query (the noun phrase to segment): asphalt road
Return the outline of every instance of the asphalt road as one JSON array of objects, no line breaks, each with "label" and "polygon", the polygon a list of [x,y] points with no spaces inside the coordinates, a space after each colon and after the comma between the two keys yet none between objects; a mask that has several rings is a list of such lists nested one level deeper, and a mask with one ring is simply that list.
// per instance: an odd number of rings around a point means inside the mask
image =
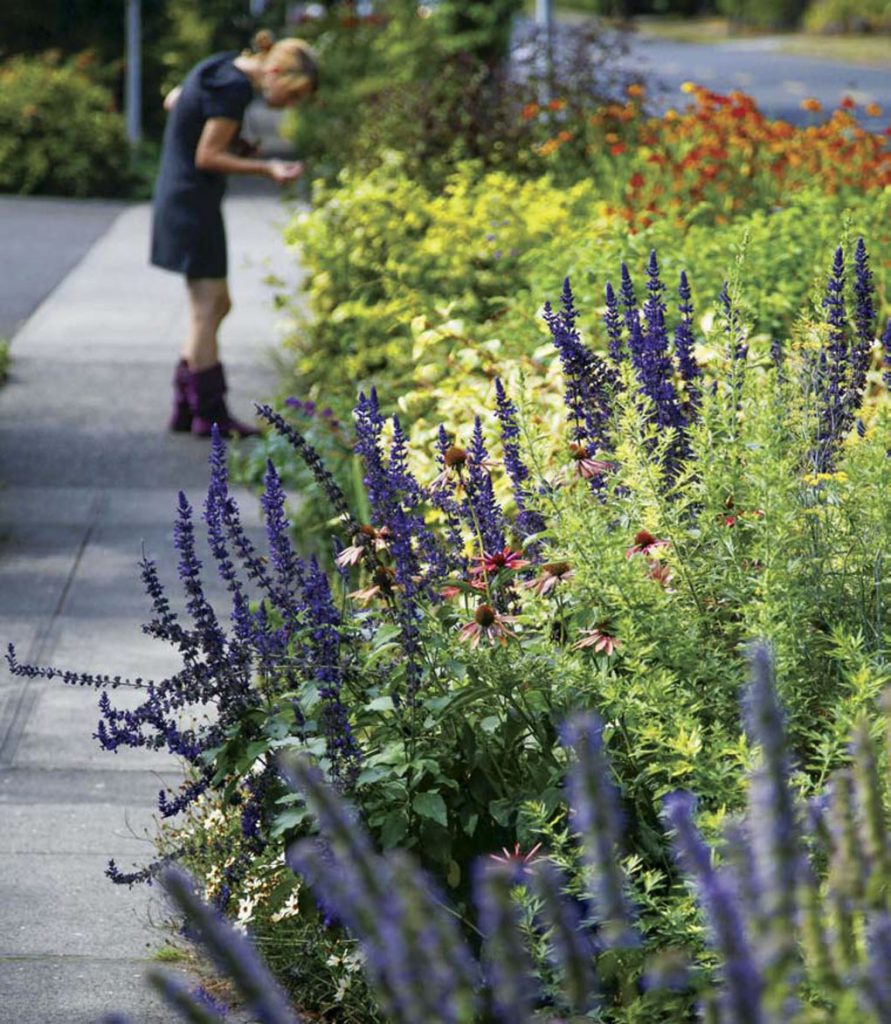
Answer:
[{"label": "asphalt road", "polygon": [[800,104],[805,97],[815,97],[828,109],[834,108],[843,96],[850,95],[859,105],[877,101],[884,109],[884,117],[863,119],[864,125],[878,132],[891,121],[891,68],[864,67],[791,55],[778,51],[780,41],[774,38],[744,39],[713,44],[678,43],[634,34],[630,39],[630,53],[622,62],[623,69],[639,73],[665,92],[656,100],[661,109],[685,104],[688,98],[678,90],[682,82],[691,80],[719,92],[739,89],[752,95],[765,113],[800,124],[812,122],[816,116],[802,110]]}]

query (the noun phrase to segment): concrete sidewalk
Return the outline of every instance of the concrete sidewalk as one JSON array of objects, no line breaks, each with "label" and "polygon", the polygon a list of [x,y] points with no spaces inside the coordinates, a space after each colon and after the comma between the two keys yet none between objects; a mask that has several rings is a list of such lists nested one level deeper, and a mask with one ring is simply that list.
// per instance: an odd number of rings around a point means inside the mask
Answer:
[{"label": "concrete sidewalk", "polygon": [[[178,488],[184,490],[199,513],[207,483],[208,442],[165,432],[172,372],[186,324],[185,292],[181,278],[147,267],[149,210],[146,204],[127,207],[12,339],[12,378],[0,392],[0,642],[15,642],[21,661],[91,672],[160,678],[179,667],[173,652],[140,632],[149,610],[136,567],[143,550],[158,561],[176,607],[180,605],[171,535]],[[150,860],[154,802],[164,780],[177,780],[180,767],[166,756],[131,750],[109,755],[91,738],[98,718],[95,691],[11,678],[4,665],[0,674],[0,1024],[91,1024],[107,1011],[126,1011],[140,1024],[165,1024],[173,1017],[148,994],[141,977],[152,950],[164,941],[164,912],[150,890],[115,887],[102,874],[110,856],[124,869]],[[272,271],[292,285],[297,273],[279,235],[287,214],[276,193],[252,190],[226,200],[234,312],[223,327],[222,345],[235,413],[251,419],[251,399],[269,397],[276,384],[269,356],[277,341],[271,290],[263,278]],[[204,558],[209,589],[227,614],[210,555]],[[256,498],[242,495],[243,518],[259,530]]]}]

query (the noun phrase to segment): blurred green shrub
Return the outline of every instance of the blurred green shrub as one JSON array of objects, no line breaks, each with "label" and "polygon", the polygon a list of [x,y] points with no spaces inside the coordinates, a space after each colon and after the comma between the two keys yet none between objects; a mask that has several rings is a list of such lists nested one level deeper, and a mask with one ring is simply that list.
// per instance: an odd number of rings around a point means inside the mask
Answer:
[{"label": "blurred green shrub", "polygon": [[813,0],[807,11],[803,25],[807,30],[817,32],[849,32],[872,31],[891,32],[891,4],[885,0]]},{"label": "blurred green shrub", "polygon": [[28,194],[40,193],[82,197],[94,195],[111,196],[127,195],[136,182],[130,166],[131,155],[122,117],[116,108],[112,93],[88,72],[92,62],[89,54],[63,63],[50,54],[38,58],[14,57],[0,64],[0,191]]}]

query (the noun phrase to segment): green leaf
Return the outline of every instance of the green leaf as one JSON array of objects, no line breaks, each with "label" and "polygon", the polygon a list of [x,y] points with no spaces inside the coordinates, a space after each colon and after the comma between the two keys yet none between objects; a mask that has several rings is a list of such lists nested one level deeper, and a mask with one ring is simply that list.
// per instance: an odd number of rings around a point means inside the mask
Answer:
[{"label": "green leaf", "polygon": [[282,811],[276,815],[271,828],[271,837],[278,838],[291,829],[303,824],[312,818],[311,812],[305,807],[293,807]]},{"label": "green leaf", "polygon": [[383,711],[391,711],[395,709],[391,696],[384,695],[376,698],[367,705],[368,710]]},{"label": "green leaf", "polygon": [[448,817],[446,803],[438,793],[417,793],[413,799],[412,806],[419,816],[433,820],[444,827],[448,827]]},{"label": "green leaf", "polygon": [[381,828],[380,839],[383,849],[390,849],[398,845],[405,835],[408,829],[408,819],[403,809],[391,811],[384,819]]}]

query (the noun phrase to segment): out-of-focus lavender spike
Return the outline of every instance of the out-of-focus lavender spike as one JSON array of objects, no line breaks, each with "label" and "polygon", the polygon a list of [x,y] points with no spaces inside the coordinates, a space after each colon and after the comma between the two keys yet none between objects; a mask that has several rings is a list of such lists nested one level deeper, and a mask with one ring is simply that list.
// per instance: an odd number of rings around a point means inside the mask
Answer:
[{"label": "out-of-focus lavender spike", "polygon": [[891,916],[886,910],[875,914],[867,924],[867,947],[868,963],[866,975],[861,985],[861,989],[866,1002],[872,1009],[881,1024],[891,1021]]},{"label": "out-of-focus lavender spike", "polygon": [[712,865],[710,851],[693,823],[694,797],[679,791],[667,797],[664,805],[666,817],[675,831],[674,849],[682,870],[695,885],[711,929],[713,946],[723,959],[721,1000],[723,1024],[762,1024],[764,1017],[762,1006],[764,983],[756,963],[733,892],[727,881]]},{"label": "out-of-focus lavender spike", "polygon": [[540,918],[543,925],[549,932],[555,960],[562,973],[567,1000],[574,1011],[583,1014],[590,1010],[596,1001],[597,993],[594,968],[595,947],[589,934],[585,932],[581,914],[576,903],[564,895],[565,881],[560,872],[549,860],[542,859],[535,862],[532,868],[533,887],[541,902]]},{"label": "out-of-focus lavender spike", "polygon": [[217,965],[235,985],[259,1024],[299,1024],[300,1019],[291,1008],[284,994],[249,942],[196,896],[191,879],[179,869],[168,867],[161,876],[162,884],[186,917]]},{"label": "out-of-focus lavender spike", "polygon": [[809,978],[818,984],[834,987],[837,983],[837,978],[833,968],[824,925],[824,906],[817,880],[807,856],[803,853],[798,862],[797,887],[801,943]]},{"label": "out-of-focus lavender spike", "polygon": [[738,820],[731,820],[725,826],[723,832],[724,843],[722,850],[726,864],[724,875],[734,887],[738,902],[751,935],[759,937],[764,925],[758,876],[749,833],[745,822]]},{"label": "out-of-focus lavender spike", "polygon": [[475,900],[479,916],[479,925],[483,935],[483,955],[486,978],[496,1018],[506,1024],[525,1024],[532,1021],[533,998],[535,989],[533,967],[523,943],[520,914],[512,895],[516,877],[513,866],[481,862],[475,868],[473,884]]},{"label": "out-of-focus lavender spike", "polygon": [[613,363],[617,366],[623,361],[626,355],[622,337],[622,318],[620,313],[618,300],[612,285],[608,282],[605,289],[605,295],[606,311],[603,317],[603,322],[606,329],[608,341],[608,354]]},{"label": "out-of-focus lavender spike", "polygon": [[634,911],[626,893],[626,881],[619,857],[621,848],[622,824],[618,791],[612,779],[612,771],[603,748],[602,725],[594,716],[572,719],[564,728],[563,742],[575,752],[576,762],[570,770],[567,781],[573,825],[581,839],[582,855],[593,876],[594,888],[593,895],[603,942],[610,947],[637,946],[639,941],[634,922]]},{"label": "out-of-focus lavender spike", "polygon": [[751,680],[745,703],[747,732],[751,741],[761,746],[762,761],[750,778],[748,821],[759,906],[763,924],[763,963],[780,973],[790,966],[795,957],[795,883],[800,846],[794,802],[789,783],[790,767],[782,711],[776,692],[772,655],[766,645],[758,643],[750,653]]},{"label": "out-of-focus lavender spike", "polygon": [[374,900],[385,900],[388,892],[386,883],[380,878],[372,845],[360,822],[354,809],[338,797],[334,791],[325,783],[321,771],[304,758],[296,757],[281,760],[282,771],[292,788],[304,795],[311,810],[318,822],[321,833],[326,837],[339,857],[356,868],[369,895]]},{"label": "out-of-focus lavender spike", "polygon": [[150,968],[146,975],[148,981],[159,993],[168,1005],[174,1009],[181,1018],[189,1024],[224,1024],[224,1018],[203,1004],[183,981],[173,973],[155,968]]},{"label": "out-of-focus lavender spike", "polygon": [[832,845],[830,860],[830,884],[834,891],[849,898],[858,899],[863,896],[863,881],[861,874],[853,791],[853,777],[850,769],[840,769],[832,774],[831,795],[828,816]]},{"label": "out-of-focus lavender spike", "polygon": [[843,976],[855,965],[857,958],[857,943],[852,909],[854,901],[862,896],[863,887],[859,872],[856,827],[853,805],[853,785],[851,772],[845,768],[834,772],[830,785],[831,793],[827,816],[831,845],[829,861],[829,886],[828,897],[833,960],[836,971]]},{"label": "out-of-focus lavender spike", "polygon": [[333,854],[324,840],[304,839],[288,847],[286,858],[291,869],[306,881],[326,914],[345,926],[361,944],[365,958],[364,969],[376,993],[382,1010],[388,1019],[399,1018],[401,1011],[401,998],[393,989],[391,956],[405,958],[401,936],[394,932],[393,916],[399,896],[382,904],[379,890],[390,887],[390,879],[380,858],[373,854],[370,863],[381,882],[372,893],[362,882],[363,875],[348,855]]},{"label": "out-of-focus lavender spike", "polygon": [[860,859],[861,869],[865,875],[866,898],[869,905],[877,909],[884,905],[887,884],[891,881],[889,873],[888,829],[885,819],[883,797],[877,765],[875,748],[866,721],[859,721],[855,727],[852,738],[854,794],[858,812],[857,821],[861,847],[864,855]]},{"label": "out-of-focus lavender spike", "polygon": [[410,856],[399,850],[387,852],[385,858],[392,872],[394,888],[400,895],[401,912],[399,927],[409,955],[407,959],[408,980],[424,1007],[423,1020],[444,1024],[459,1024],[474,1017],[477,1003],[477,990],[481,982],[479,971],[460,933],[455,919],[443,909],[444,901],[432,882]]}]

